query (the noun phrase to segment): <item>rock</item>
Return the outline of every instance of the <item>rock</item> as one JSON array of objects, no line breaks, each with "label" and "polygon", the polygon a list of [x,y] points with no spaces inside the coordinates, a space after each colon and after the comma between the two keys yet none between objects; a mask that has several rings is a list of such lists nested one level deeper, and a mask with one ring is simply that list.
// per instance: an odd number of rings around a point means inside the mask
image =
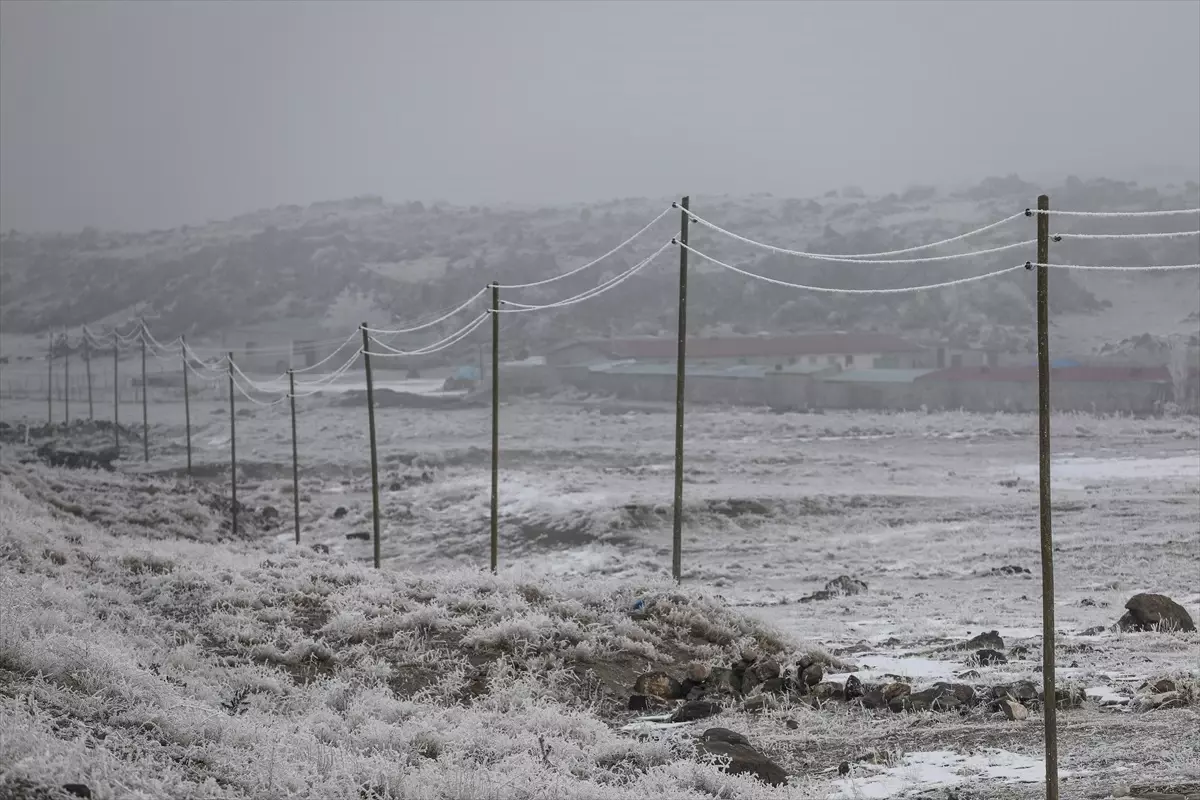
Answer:
[{"label": "rock", "polygon": [[[1063,688],[1056,688],[1055,695],[1057,708],[1062,709],[1077,708],[1082,707],[1086,700],[1086,690],[1081,687],[1067,687]],[[1039,698],[1044,704],[1045,698],[1044,693],[1039,693]]]},{"label": "rock", "polygon": [[92,798],[92,793],[90,787],[85,784],[79,783],[70,783],[62,785],[62,788],[65,793],[75,797],[84,798]]},{"label": "rock", "polygon": [[335,509],[333,516],[334,519],[341,519],[345,517],[349,512],[345,507],[340,506]]},{"label": "rock", "polygon": [[733,744],[749,745],[748,739],[743,735],[729,729],[720,727],[713,727],[705,730],[700,737],[702,741],[712,742],[717,741]]},{"label": "rock", "polygon": [[663,672],[650,672],[638,676],[635,682],[634,694],[648,695],[666,700],[674,700],[683,699],[685,694],[681,683],[672,677]]},{"label": "rock", "polygon": [[849,762],[844,761],[839,764],[838,768],[838,772],[840,776],[845,776],[850,773],[851,769]]},{"label": "rock", "polygon": [[996,630],[977,635],[968,641],[961,649],[989,649],[997,651],[1002,651],[1005,649],[1004,642]]},{"label": "rock", "polygon": [[843,575],[828,582],[824,589],[799,599],[802,603],[828,600],[843,596],[856,595],[868,591],[868,585],[863,581]]},{"label": "rock", "polygon": [[785,722],[785,726],[790,730],[798,730],[800,726],[799,722],[797,720],[788,718]]},{"label": "rock", "polygon": [[923,691],[900,696],[887,705],[894,711],[908,711],[912,712],[952,710],[973,705],[977,699],[973,688],[965,684],[939,683]]},{"label": "rock", "polygon": [[805,667],[799,674],[797,683],[803,688],[812,687],[820,683],[824,676],[824,670],[822,665],[818,663],[813,663]]},{"label": "rock", "polygon": [[999,703],[1000,709],[1008,720],[1013,721],[1022,721],[1028,719],[1029,713],[1028,709],[1020,703],[1012,699],[1004,698]]},{"label": "rock", "polygon": [[692,662],[688,666],[686,675],[688,679],[696,683],[704,683],[712,674],[711,668],[708,664],[701,662]]},{"label": "rock", "polygon": [[1014,575],[1031,574],[1029,569],[1018,565],[1010,565],[1012,564],[998,567],[991,570],[986,574],[991,576]]},{"label": "rock", "polygon": [[1137,710],[1147,711],[1185,707],[1186,703],[1184,699],[1178,691],[1169,691],[1161,693],[1152,693],[1140,695],[1134,700],[1133,705]]},{"label": "rock", "polygon": [[1200,783],[1194,782],[1172,784],[1136,784],[1125,787],[1119,787],[1112,792],[1112,797],[1124,797],[1137,798],[1141,800],[1200,800]]},{"label": "rock", "polygon": [[1095,636],[1103,634],[1107,629],[1103,626],[1094,626],[1082,631],[1080,635],[1085,636]]},{"label": "rock", "polygon": [[1180,605],[1164,595],[1144,593],[1133,596],[1125,605],[1127,612],[1117,623],[1123,631],[1174,631],[1191,632],[1196,631],[1196,627],[1189,613]]},{"label": "rock", "polygon": [[748,743],[744,736],[725,729],[711,729],[703,734],[697,745],[698,753],[716,758],[722,763],[721,769],[731,774],[749,774],[772,786],[781,786],[787,784],[787,774],[779,765],[759,752]]},{"label": "rock", "polygon": [[1011,659],[1024,660],[1029,658],[1033,651],[1028,645],[1016,645],[1010,649],[1008,657]]},{"label": "rock", "polygon": [[975,654],[975,658],[979,665],[984,666],[990,666],[1000,664],[1005,664],[1009,661],[1004,654],[996,650],[990,649],[980,649]]},{"label": "rock", "polygon": [[912,691],[908,684],[901,682],[890,683],[867,687],[861,697],[857,698],[857,705],[870,710],[877,710],[886,708],[893,702],[898,702]]},{"label": "rock", "polygon": [[323,554],[329,554],[329,549],[327,545],[321,544],[315,544],[310,547],[315,552]]},{"label": "rock", "polygon": [[856,675],[850,675],[847,679],[844,686],[844,695],[846,700],[850,701],[863,696],[865,693],[865,688],[861,680]]},{"label": "rock", "polygon": [[1155,681],[1149,682],[1140,688],[1151,693],[1165,693],[1177,691],[1177,685],[1173,680],[1166,678]]},{"label": "rock", "polygon": [[756,673],[760,679],[764,681],[775,678],[779,678],[782,673],[781,667],[777,661],[769,659],[757,663],[754,668]]},{"label": "rock", "polygon": [[779,706],[778,700],[772,695],[759,693],[749,697],[744,700],[741,705],[741,711],[748,713],[755,713]]},{"label": "rock", "polygon": [[275,519],[279,517],[279,512],[274,506],[265,506],[261,512],[262,519]]},{"label": "rock", "polygon": [[723,708],[717,703],[700,699],[686,702],[675,710],[671,717],[671,722],[693,722],[719,714]]},{"label": "rock", "polygon": [[809,692],[809,696],[819,701],[840,700],[846,700],[845,691],[843,687],[833,682],[823,682],[812,686]]},{"label": "rock", "polygon": [[1032,681],[1024,680],[1010,684],[998,685],[993,687],[990,694],[993,701],[991,711],[999,710],[999,702],[1007,698],[1026,704],[1032,701],[1036,703],[1039,699],[1038,689]]},{"label": "rock", "polygon": [[781,694],[785,692],[787,688],[785,679],[780,677],[775,677],[764,681],[758,688],[762,693],[771,694]]},{"label": "rock", "polygon": [[365,541],[370,540],[371,536],[370,532],[353,532],[345,535],[346,540],[363,540]]}]

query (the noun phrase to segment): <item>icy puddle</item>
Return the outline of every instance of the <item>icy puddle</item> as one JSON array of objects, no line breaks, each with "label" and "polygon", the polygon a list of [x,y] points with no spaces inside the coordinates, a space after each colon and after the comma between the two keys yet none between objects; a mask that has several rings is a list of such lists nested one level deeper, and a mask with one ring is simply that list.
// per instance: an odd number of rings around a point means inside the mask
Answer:
[{"label": "icy puddle", "polygon": [[[1052,460],[1051,472],[1054,483],[1065,488],[1080,488],[1103,481],[1148,481],[1166,479],[1189,479],[1200,480],[1200,451],[1193,451],[1185,455],[1156,458],[1120,458],[1066,457]],[[1019,465],[1010,472],[1023,479],[1037,480],[1037,466],[1033,465]]]},{"label": "icy puddle", "polygon": [[982,780],[1005,783],[1037,783],[1044,780],[1044,761],[1001,750],[989,750],[970,755],[962,755],[952,751],[917,752],[905,754],[897,766],[888,768],[866,764],[854,765],[854,774],[835,783],[836,791],[829,798],[884,798],[901,797],[908,793]]}]

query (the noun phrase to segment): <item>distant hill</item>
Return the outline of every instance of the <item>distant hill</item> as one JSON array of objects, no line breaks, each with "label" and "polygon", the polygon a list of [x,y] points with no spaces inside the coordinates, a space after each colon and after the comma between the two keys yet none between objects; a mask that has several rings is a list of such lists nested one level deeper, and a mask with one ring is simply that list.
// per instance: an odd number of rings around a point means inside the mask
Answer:
[{"label": "distant hill", "polygon": [[[0,329],[33,334],[49,327],[116,324],[147,314],[158,336],[206,334],[267,323],[311,327],[314,337],[342,333],[362,319],[381,324],[427,318],[437,310],[452,307],[490,281],[524,282],[562,273],[612,248],[668,206],[671,198],[641,198],[546,208],[472,207],[386,202],[376,196],[264,210],[209,224],[138,233],[87,230],[69,235],[0,235],[3,289],[0,299]],[[959,191],[917,186],[898,194],[871,197],[853,187],[811,198],[692,196],[694,212],[754,239],[817,252],[845,253],[889,250],[949,237],[1023,209],[1045,190],[1056,208],[1096,210],[1151,210],[1198,205],[1200,189],[1193,181],[1161,189],[1117,181],[1068,179],[1057,187],[1036,186],[1013,177],[993,177]],[[913,295],[852,296],[805,293],[756,282],[693,260],[689,310],[692,331],[722,327],[742,332],[853,329],[889,330],[978,343],[1028,346],[1033,281],[1024,271],[960,287]],[[678,254],[673,248],[647,269],[605,296],[558,312],[510,316],[510,330],[532,346],[569,335],[648,334],[674,330]],[[1032,246],[967,260],[929,264],[868,266],[803,260],[766,253],[693,225],[691,244],[716,257],[791,281],[844,288],[884,287],[947,280],[1033,259]],[[1135,264],[1200,262],[1200,239],[1074,242],[1054,245],[1056,261]],[[679,214],[671,213],[628,249],[571,279],[505,296],[531,303],[546,302],[576,293],[634,264],[678,231]],[[1054,314],[1097,317],[1108,299],[1090,288],[1092,277],[1058,271],[1053,278]],[[1144,295],[1140,308],[1155,308],[1156,292],[1174,309],[1182,292],[1196,298],[1196,275],[1139,275],[1132,290]],[[1175,217],[1144,220],[1072,220],[1071,230],[1151,231],[1194,227],[1196,220]],[[978,249],[1034,237],[1033,220],[1022,218],[969,240],[959,250]],[[1149,329],[1128,330],[1124,323],[1110,337],[1115,343]],[[945,248],[913,255],[956,252]]]}]

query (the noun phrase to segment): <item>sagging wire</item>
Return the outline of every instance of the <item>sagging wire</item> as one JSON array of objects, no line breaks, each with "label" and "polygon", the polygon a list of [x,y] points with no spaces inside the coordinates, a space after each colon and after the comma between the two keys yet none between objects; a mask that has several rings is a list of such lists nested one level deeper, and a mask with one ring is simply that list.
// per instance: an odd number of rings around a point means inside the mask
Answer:
[{"label": "sagging wire", "polygon": [[881,261],[875,259],[930,249],[969,238],[1009,223],[1023,216],[1025,212],[1019,212],[992,223],[956,236],[938,241],[912,247],[873,253],[845,254],[817,253],[785,248],[751,239],[721,227],[697,215],[689,210],[691,220],[716,232],[747,244],[777,253],[818,260],[851,263],[921,263],[927,261],[950,260],[975,256],[1026,245],[1031,242],[1016,243],[984,251],[975,251],[947,256]]},{"label": "sagging wire", "polygon": [[521,313],[559,308],[573,305],[603,294],[627,280],[649,264],[663,252],[677,242],[673,239],[664,244],[652,254],[624,272],[608,280],[577,295],[549,304],[537,305],[525,304],[512,301],[502,300],[500,305],[512,307],[497,309],[501,313]]},{"label": "sagging wire", "polygon": [[562,274],[538,281],[524,283],[504,284],[498,284],[499,289],[520,289],[537,287],[570,277],[595,265],[627,246],[643,234],[675,208],[675,203],[665,209],[653,219],[630,237],[606,253],[591,261]]},{"label": "sagging wire", "polygon": [[466,301],[457,307],[430,321],[412,327],[394,330],[387,330],[368,327],[366,328],[369,333],[389,336],[417,332],[434,326],[444,321],[466,309],[480,297],[487,292],[489,287],[485,287],[473,295]]},{"label": "sagging wire", "polygon": [[371,341],[388,352],[377,352],[369,351],[366,355],[384,357],[400,357],[428,355],[445,349],[459,342],[483,324],[490,317],[489,313],[483,313],[462,328],[439,341],[418,349],[410,351],[399,350],[372,338]]},{"label": "sagging wire", "polygon": [[828,287],[821,287],[784,281],[759,274],[725,263],[683,243],[679,243],[680,247],[713,264],[744,276],[779,286],[815,292],[837,294],[876,295],[899,294],[945,288],[988,279],[1004,274],[1025,268],[1025,263],[979,275],[931,284],[915,286],[881,289],[843,289]]}]

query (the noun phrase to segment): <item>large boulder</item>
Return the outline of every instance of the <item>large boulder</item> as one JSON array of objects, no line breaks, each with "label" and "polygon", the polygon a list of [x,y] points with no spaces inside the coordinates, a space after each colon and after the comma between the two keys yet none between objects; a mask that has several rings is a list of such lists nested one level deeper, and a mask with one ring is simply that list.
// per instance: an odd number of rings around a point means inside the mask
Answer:
[{"label": "large boulder", "polygon": [[643,674],[637,677],[634,688],[634,695],[645,695],[666,700],[676,700],[685,698],[685,692],[682,685],[678,680],[663,672],[656,671]]},{"label": "large boulder", "polygon": [[696,745],[697,753],[713,757],[722,762],[721,769],[732,774],[749,774],[772,786],[781,786],[787,784],[787,775],[783,768],[751,746],[744,735],[722,728],[713,728],[705,731]]},{"label": "large boulder", "polygon": [[1118,626],[1125,631],[1176,631],[1191,632],[1196,631],[1196,627],[1189,613],[1180,605],[1162,594],[1142,593],[1134,596],[1124,605],[1127,611],[1118,622]]}]

